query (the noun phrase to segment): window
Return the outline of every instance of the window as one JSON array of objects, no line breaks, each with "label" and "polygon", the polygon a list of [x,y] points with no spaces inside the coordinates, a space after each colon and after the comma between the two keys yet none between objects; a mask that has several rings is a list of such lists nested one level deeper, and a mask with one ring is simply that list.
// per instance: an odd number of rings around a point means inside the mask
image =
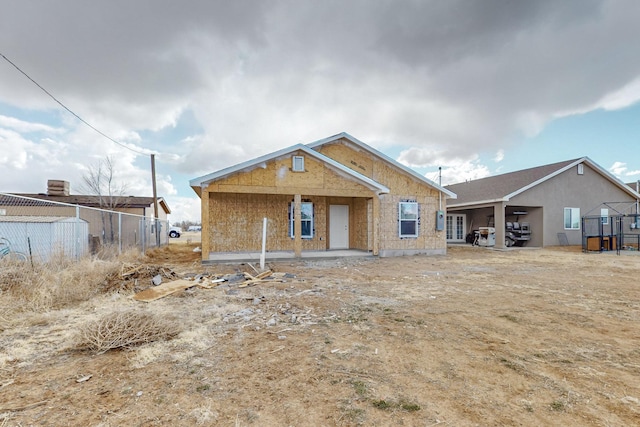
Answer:
[{"label": "window", "polygon": [[608,209],[606,208],[601,208],[601,222],[603,225],[607,225],[609,224],[609,220]]},{"label": "window", "polygon": [[580,230],[580,208],[564,208],[564,228],[570,230]]},{"label": "window", "polygon": [[399,237],[418,237],[418,228],[419,212],[418,203],[414,202],[399,202]]},{"label": "window", "polygon": [[[314,227],[313,220],[313,203],[309,202],[302,202],[301,205],[301,225],[302,227],[301,238],[313,238],[313,231]],[[290,203],[289,211],[290,237],[293,238],[295,237],[294,230],[294,217],[295,219],[294,210],[294,203]]]},{"label": "window", "polygon": [[293,156],[292,159],[292,171],[297,172],[304,172],[305,168],[304,167],[304,157],[302,156]]},{"label": "window", "polygon": [[583,175],[584,173],[584,164],[581,163],[577,165],[577,174],[579,175]]}]

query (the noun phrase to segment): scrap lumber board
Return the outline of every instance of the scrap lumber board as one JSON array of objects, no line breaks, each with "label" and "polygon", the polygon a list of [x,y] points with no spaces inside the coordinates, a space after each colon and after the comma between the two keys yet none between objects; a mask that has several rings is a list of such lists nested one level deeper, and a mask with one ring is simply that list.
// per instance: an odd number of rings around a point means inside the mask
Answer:
[{"label": "scrap lumber board", "polygon": [[182,279],[164,283],[160,285],[152,287],[138,293],[133,296],[135,300],[147,302],[153,301],[159,299],[176,292],[182,290],[198,285],[196,282]]},{"label": "scrap lumber board", "polygon": [[245,278],[249,279],[244,282],[243,282],[237,287],[242,288],[262,282],[262,280],[268,277],[272,274],[272,270],[268,270],[261,273],[256,276],[252,276],[252,275],[246,272],[244,272]]}]

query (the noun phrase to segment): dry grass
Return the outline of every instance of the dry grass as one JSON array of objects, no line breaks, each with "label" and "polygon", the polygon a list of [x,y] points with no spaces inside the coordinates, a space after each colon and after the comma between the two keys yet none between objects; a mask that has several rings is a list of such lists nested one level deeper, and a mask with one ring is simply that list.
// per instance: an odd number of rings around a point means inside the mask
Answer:
[{"label": "dry grass", "polygon": [[18,319],[24,320],[26,313],[35,314],[74,306],[90,299],[108,288],[105,282],[107,278],[119,273],[123,262],[142,258],[139,254],[132,252],[126,252],[117,259],[105,260],[94,257],[89,257],[78,260],[73,260],[62,257],[58,257],[45,264],[16,263],[6,264],[0,270],[0,312],[3,320],[0,330],[10,326]]},{"label": "dry grass", "polygon": [[[231,281],[209,289],[195,287],[146,304],[131,299],[131,288],[114,289],[133,268],[145,273],[137,278],[137,288],[146,286],[157,265],[182,275],[232,273],[245,270],[248,265],[194,265],[194,253],[188,244],[174,244],[148,253],[146,261],[105,262],[104,271],[115,273],[113,287],[89,288],[94,296],[82,301],[84,280],[93,281],[102,265],[93,261],[66,274],[51,266],[50,280],[73,284],[66,297],[56,290],[62,308],[6,315],[7,295],[22,294],[21,283],[0,293],[0,341],[0,400],[5,408],[22,409],[0,417],[0,425],[69,425],[365,425],[564,425],[638,425],[640,406],[638,330],[640,315],[637,255],[589,254],[562,249],[494,251],[473,247],[450,248],[446,256],[385,258],[370,260],[323,260],[279,263],[276,267],[296,277],[285,282],[267,282],[243,288]],[[68,304],[74,294],[80,303]],[[107,351],[132,347],[132,351]]]},{"label": "dry grass", "polygon": [[89,321],[80,326],[75,340],[74,347],[79,350],[87,350],[97,354],[101,354],[113,349],[130,348],[144,344],[162,340],[167,340],[176,336],[180,331],[179,323],[153,314],[136,310],[128,310],[109,313],[96,320]]}]

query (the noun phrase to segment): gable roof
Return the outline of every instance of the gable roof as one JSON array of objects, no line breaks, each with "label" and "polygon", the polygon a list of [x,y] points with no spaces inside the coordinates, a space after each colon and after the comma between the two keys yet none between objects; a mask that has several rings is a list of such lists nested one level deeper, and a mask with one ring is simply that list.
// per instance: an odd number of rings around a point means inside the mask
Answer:
[{"label": "gable roof", "polygon": [[633,190],[638,191],[638,190],[640,186],[640,180],[637,181],[628,183],[625,184]]},{"label": "gable roof", "polygon": [[454,207],[508,201],[513,197],[560,174],[581,163],[587,164],[612,183],[635,198],[640,198],[640,194],[634,191],[617,178],[587,157],[569,160],[494,176],[445,186],[458,195],[457,203],[448,205]]},{"label": "gable roof", "polygon": [[219,180],[237,172],[247,172],[253,169],[260,167],[267,162],[295,152],[302,151],[309,156],[313,157],[329,166],[333,170],[341,174],[357,181],[380,194],[391,191],[385,186],[371,179],[312,149],[307,146],[301,144],[297,144],[292,146],[257,158],[229,167],[223,169],[216,172],[193,179],[189,181],[190,185],[198,195],[201,195],[201,189],[207,186],[214,181]]},{"label": "gable roof", "polygon": [[[42,200],[60,203],[64,203],[96,208],[104,208],[104,204],[100,203],[101,196],[91,195],[73,195],[65,196],[51,195],[40,193],[12,193],[16,196]],[[154,197],[128,196],[118,196],[118,208],[148,208],[154,205]],[[172,213],[165,200],[159,196],[158,201],[159,206],[168,214]],[[0,197],[0,203],[8,205],[13,204],[10,197]],[[109,196],[102,196],[103,201]]]},{"label": "gable roof", "polygon": [[314,149],[323,145],[332,143],[341,139],[345,139],[362,149],[378,157],[404,172],[424,183],[447,195],[449,198],[456,199],[457,197],[455,192],[439,185],[412,169],[403,165],[377,150],[345,132],[344,132],[307,144],[307,146]]}]

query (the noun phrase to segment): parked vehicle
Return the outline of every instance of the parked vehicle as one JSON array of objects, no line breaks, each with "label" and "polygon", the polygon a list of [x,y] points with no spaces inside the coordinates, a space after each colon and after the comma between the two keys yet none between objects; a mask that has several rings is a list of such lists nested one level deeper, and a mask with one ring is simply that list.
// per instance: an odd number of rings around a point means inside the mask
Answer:
[{"label": "parked vehicle", "polygon": [[201,231],[201,226],[195,225],[191,226],[189,226],[187,231],[192,232],[197,232]]},{"label": "parked vehicle", "polygon": [[181,227],[172,226],[169,230],[169,237],[174,238],[179,238],[181,235],[183,231]]},{"label": "parked vehicle", "polygon": [[509,247],[514,246],[524,246],[531,238],[531,233],[530,226],[528,222],[506,222],[505,239],[505,246]]}]

